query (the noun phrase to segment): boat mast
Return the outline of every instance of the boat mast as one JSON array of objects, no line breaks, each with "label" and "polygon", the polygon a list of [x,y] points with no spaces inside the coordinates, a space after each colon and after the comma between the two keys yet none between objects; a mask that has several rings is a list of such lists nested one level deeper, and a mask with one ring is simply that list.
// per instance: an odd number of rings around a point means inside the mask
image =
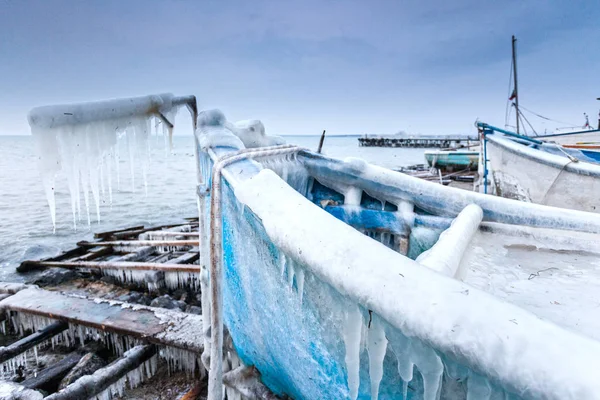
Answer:
[{"label": "boat mast", "polygon": [[517,74],[516,51],[516,43],[517,39],[513,34],[512,39],[512,55],[513,69],[514,87],[515,105],[516,128],[517,134],[520,134],[519,119],[520,115],[519,114],[519,100],[517,80]]}]

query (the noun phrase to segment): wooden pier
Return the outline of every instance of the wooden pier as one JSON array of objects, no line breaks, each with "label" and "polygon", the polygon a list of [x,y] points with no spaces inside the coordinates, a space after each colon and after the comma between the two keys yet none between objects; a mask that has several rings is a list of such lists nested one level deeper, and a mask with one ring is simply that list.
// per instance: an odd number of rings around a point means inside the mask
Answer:
[{"label": "wooden pier", "polygon": [[437,137],[433,136],[394,137],[370,137],[367,136],[358,138],[359,146],[368,147],[393,147],[416,148],[462,148],[469,147],[479,139],[475,136],[461,136],[451,137],[441,136]]},{"label": "wooden pier", "polygon": [[[32,284],[0,282],[0,323],[6,345],[0,348],[0,391],[16,398],[35,400],[43,398],[42,389],[53,400],[71,400],[87,398],[123,398],[126,381],[129,387],[148,386],[145,398],[169,398],[190,400],[204,398],[207,384],[205,370],[204,345],[211,332],[205,331],[200,292],[199,243],[198,218],[191,218],[182,223],[150,227],[139,226],[95,234],[95,241],[77,243],[76,247],[53,258],[24,261],[16,270],[30,277]],[[261,382],[259,372],[254,368],[240,365],[230,337],[226,336],[224,348],[226,370],[223,379],[229,394],[238,393],[246,398],[277,399]],[[72,381],[67,380],[90,356],[103,358],[107,365],[96,367]],[[38,354],[61,358],[49,364],[38,363]],[[179,378],[172,379],[171,374],[179,374]]]}]

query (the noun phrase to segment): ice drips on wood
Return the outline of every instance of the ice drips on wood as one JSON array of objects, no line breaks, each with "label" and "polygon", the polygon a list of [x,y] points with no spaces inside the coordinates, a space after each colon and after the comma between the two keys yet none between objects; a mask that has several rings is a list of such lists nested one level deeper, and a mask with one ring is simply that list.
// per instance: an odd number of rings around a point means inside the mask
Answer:
[{"label": "ice drips on wood", "polygon": [[176,109],[171,93],[134,98],[104,101],[100,102],[40,107],[33,109],[29,115],[29,122],[36,145],[39,159],[39,166],[54,228],[56,227],[55,190],[57,173],[62,170],[66,176],[69,190],[74,227],[82,218],[81,196],[82,192],[85,208],[85,219],[91,224],[90,207],[100,222],[100,204],[108,191],[108,203],[112,205],[113,183],[113,173],[120,184],[119,162],[121,157],[118,150],[120,138],[126,142],[133,191],[135,191],[135,177],[136,169],[141,169],[145,190],[147,190],[147,169],[149,162],[149,138],[152,131],[171,136]]}]

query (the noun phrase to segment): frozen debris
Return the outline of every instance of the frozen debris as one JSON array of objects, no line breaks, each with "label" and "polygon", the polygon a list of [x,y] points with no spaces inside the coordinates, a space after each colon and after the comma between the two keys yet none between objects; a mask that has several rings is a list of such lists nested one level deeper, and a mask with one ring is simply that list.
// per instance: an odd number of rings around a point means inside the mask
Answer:
[{"label": "frozen debris", "polygon": [[100,270],[103,275],[112,277],[122,284],[134,284],[138,286],[145,285],[150,292],[156,292],[164,286],[163,275],[161,271],[127,269],[101,268]]},{"label": "frozen debris", "polygon": [[129,382],[130,389],[135,387],[144,381],[148,376],[152,376],[155,369],[148,372],[147,363],[156,353],[154,346],[148,345],[143,346],[137,346],[128,351],[120,358],[106,367],[97,370],[92,374],[83,376],[67,387],[47,397],[48,400],[74,400],[83,399],[95,395],[97,400],[111,399],[116,396],[122,396],[125,390],[126,383]]},{"label": "frozen debris", "polygon": [[8,381],[0,381],[0,400],[40,400],[44,398],[43,394],[34,390],[28,389],[22,386],[17,383]]},{"label": "frozen debris", "polygon": [[59,385],[59,390],[63,389],[81,377],[85,375],[89,375],[106,365],[106,361],[94,353],[87,353],[78,362],[61,381]]}]

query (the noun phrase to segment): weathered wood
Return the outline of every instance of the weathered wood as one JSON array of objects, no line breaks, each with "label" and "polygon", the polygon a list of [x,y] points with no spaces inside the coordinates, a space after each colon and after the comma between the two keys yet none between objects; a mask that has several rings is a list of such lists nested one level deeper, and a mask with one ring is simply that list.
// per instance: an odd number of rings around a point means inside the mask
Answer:
[{"label": "weathered wood", "polygon": [[190,264],[194,262],[199,259],[200,254],[198,250],[194,251],[191,251],[184,254],[176,258],[169,260],[170,265],[171,264]]},{"label": "weathered wood", "polygon": [[80,246],[85,247],[108,246],[130,247],[143,246],[199,246],[199,240],[124,240],[122,241],[91,242],[83,241],[76,243]]},{"label": "weathered wood", "polygon": [[143,225],[139,226],[137,226],[125,228],[117,230],[103,232],[95,233],[93,237],[98,239],[101,238],[109,237],[114,234],[123,232],[135,230],[144,229]]},{"label": "weathered wood", "polygon": [[98,247],[90,249],[87,253],[80,256],[67,260],[65,261],[90,261],[102,257],[107,256],[113,253],[113,247]]},{"label": "weathered wood", "polygon": [[137,346],[128,351],[120,358],[106,367],[97,370],[91,375],[87,375],[80,378],[72,384],[59,392],[46,397],[47,400],[74,400],[87,399],[102,392],[129,372],[135,369],[156,354],[156,348],[151,345],[145,345],[143,346]]},{"label": "weathered wood", "polygon": [[59,261],[61,260],[70,259],[84,254],[89,250],[87,249],[79,246],[72,249],[62,253],[58,256],[44,259],[45,260]]},{"label": "weathered wood", "polygon": [[158,236],[190,236],[194,237],[199,236],[199,232],[184,232],[164,231],[152,231],[150,232],[145,233],[151,237],[155,235]]},{"label": "weathered wood", "polygon": [[4,347],[0,347],[0,363],[8,360],[32,348],[36,345],[68,329],[68,324],[64,322],[58,321],[8,346]]},{"label": "weathered wood", "polygon": [[150,246],[138,247],[135,251],[126,254],[122,256],[111,259],[110,262],[138,261],[148,256],[155,251],[155,248]]},{"label": "weathered wood", "polygon": [[169,346],[191,351],[200,354],[203,348],[202,323],[202,315],[188,314],[179,311],[135,305],[119,302],[109,302],[69,296],[36,288],[30,288],[19,292],[12,296],[0,302],[0,309],[26,313],[59,320],[100,330],[125,335],[129,335],[151,343]]},{"label": "weathered wood", "polygon": [[66,262],[40,261],[36,262],[32,261],[30,263],[35,264],[35,269],[39,269],[53,267],[58,267],[70,269],[83,268],[111,269],[130,270],[153,270],[169,272],[198,272],[200,267],[194,264],[184,264],[164,263],[142,262],[135,261],[133,262],[107,261],[71,262]]},{"label": "weathered wood", "polygon": [[56,390],[61,379],[77,364],[84,354],[81,350],[69,353],[69,354],[58,362],[38,372],[36,376],[27,379],[21,382],[22,386],[31,389]]},{"label": "weathered wood", "polygon": [[116,240],[124,238],[131,236],[136,236],[142,233],[145,233],[150,231],[154,231],[176,227],[186,225],[193,226],[198,224],[191,223],[177,224],[171,224],[151,227],[147,228],[139,229],[134,229],[115,233],[112,237]]}]

